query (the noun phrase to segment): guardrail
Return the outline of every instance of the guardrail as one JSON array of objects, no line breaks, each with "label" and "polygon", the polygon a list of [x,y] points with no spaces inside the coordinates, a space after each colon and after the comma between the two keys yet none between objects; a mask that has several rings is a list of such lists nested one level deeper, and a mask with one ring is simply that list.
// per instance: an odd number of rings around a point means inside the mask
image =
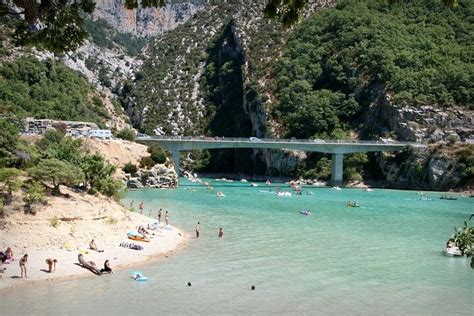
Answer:
[{"label": "guardrail", "polygon": [[148,136],[144,137],[142,136],[135,139],[141,141],[163,140],[178,141],[193,141],[200,142],[204,141],[209,142],[250,142],[255,143],[259,142],[266,143],[301,143],[324,144],[363,144],[386,145],[421,145],[423,144],[412,142],[403,142],[387,140],[372,141],[362,140],[332,140],[310,139],[297,139],[293,138],[289,139],[267,138],[258,138],[254,137],[246,138],[224,137],[188,136]]}]

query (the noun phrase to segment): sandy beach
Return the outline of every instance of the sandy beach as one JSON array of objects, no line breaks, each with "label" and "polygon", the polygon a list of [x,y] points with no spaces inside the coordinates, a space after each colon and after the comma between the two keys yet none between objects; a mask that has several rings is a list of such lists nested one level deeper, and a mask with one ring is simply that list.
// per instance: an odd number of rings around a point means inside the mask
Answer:
[{"label": "sandy beach", "polygon": [[[15,209],[15,201],[11,210],[7,211],[5,217],[1,220],[0,239],[0,251],[5,251],[8,246],[12,248],[15,260],[8,264],[2,264],[6,269],[0,279],[0,290],[45,281],[83,277],[99,277],[76,264],[79,253],[83,253],[86,261],[94,261],[99,269],[103,268],[104,261],[108,259],[112,269],[117,270],[122,268],[135,266],[172,255],[176,251],[185,247],[185,242],[187,238],[183,232],[172,226],[166,226],[162,223],[158,230],[150,230],[150,242],[133,241],[127,238],[127,232],[135,229],[140,225],[150,225],[157,220],[128,210],[113,200],[102,196],[93,196],[82,193],[76,193],[63,187],[61,191],[70,197],[54,197],[49,200],[48,204],[39,209],[36,215],[27,215],[20,209]],[[25,253],[29,254],[27,268],[28,278],[20,278],[20,269],[18,261]],[[48,258],[58,259],[56,270],[51,274],[46,271],[48,267],[44,261]],[[144,250],[134,250],[118,246],[123,242],[132,242],[142,246]],[[88,249],[89,243],[94,238],[97,247],[104,252],[98,252]],[[74,245],[72,250],[65,249],[66,244]]]}]

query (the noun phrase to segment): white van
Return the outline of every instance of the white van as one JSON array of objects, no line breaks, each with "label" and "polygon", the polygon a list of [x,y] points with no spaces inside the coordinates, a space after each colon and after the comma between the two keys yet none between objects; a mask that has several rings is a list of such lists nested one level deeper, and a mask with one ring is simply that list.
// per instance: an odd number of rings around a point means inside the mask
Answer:
[{"label": "white van", "polygon": [[95,130],[90,130],[89,133],[89,137],[94,138],[108,139],[112,138],[112,132],[109,130],[104,130],[99,129]]}]

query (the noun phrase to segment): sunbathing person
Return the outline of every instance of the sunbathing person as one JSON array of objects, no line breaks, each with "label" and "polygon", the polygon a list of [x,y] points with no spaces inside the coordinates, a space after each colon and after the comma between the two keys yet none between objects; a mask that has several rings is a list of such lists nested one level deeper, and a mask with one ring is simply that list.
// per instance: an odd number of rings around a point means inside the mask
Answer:
[{"label": "sunbathing person", "polygon": [[14,261],[13,252],[11,248],[9,247],[8,247],[5,252],[6,260],[10,261]]},{"label": "sunbathing person", "polygon": [[103,252],[105,250],[99,250],[96,245],[94,239],[92,239],[89,245],[89,248],[92,250],[99,252]]},{"label": "sunbathing person", "polygon": [[106,260],[104,263],[104,268],[99,271],[102,273],[110,273],[112,274],[113,272],[111,268],[110,267],[109,260]]},{"label": "sunbathing person", "polygon": [[85,268],[98,275],[102,274],[101,273],[96,267],[96,264],[92,261],[88,261],[90,262],[85,261],[83,254],[79,254],[78,256],[78,260],[81,266]]},{"label": "sunbathing person", "polygon": [[147,236],[145,235],[152,234],[146,230],[143,226],[139,226],[138,231],[138,233],[142,234],[145,238]]}]

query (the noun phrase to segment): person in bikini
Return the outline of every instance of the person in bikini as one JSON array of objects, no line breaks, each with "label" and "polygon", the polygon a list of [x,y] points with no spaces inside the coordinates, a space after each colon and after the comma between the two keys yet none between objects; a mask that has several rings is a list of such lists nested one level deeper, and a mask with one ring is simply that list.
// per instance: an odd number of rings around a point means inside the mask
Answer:
[{"label": "person in bikini", "polygon": [[89,245],[89,248],[92,250],[99,252],[103,252],[105,250],[99,250],[96,245],[94,239],[92,239]]},{"label": "person in bikini", "polygon": [[26,254],[19,260],[19,264],[21,271],[21,278],[25,277],[26,279],[27,277],[27,267],[26,269],[28,258],[28,254]]},{"label": "person in bikini", "polygon": [[[48,266],[48,273],[53,273],[51,272],[57,270],[56,269],[56,264],[58,260],[56,259],[49,258],[45,260],[45,261]],[[54,266],[54,270],[53,269]]]},{"label": "person in bikini", "polygon": [[158,212],[158,223],[160,226],[161,223],[162,209],[160,208]]}]

